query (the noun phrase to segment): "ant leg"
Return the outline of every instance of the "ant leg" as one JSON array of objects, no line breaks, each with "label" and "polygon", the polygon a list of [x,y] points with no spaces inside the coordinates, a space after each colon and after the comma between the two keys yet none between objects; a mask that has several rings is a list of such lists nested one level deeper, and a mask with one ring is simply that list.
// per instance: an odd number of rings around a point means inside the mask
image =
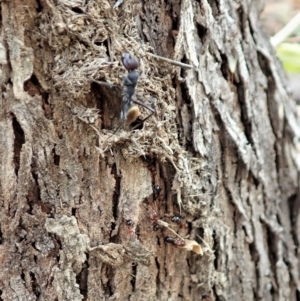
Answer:
[{"label": "ant leg", "polygon": [[139,110],[137,106],[136,105],[132,105],[132,102],[131,97],[126,94],[123,94],[121,106],[121,115],[120,117],[121,121],[117,128],[114,131],[105,141],[106,141],[116,134],[116,133],[125,123],[129,124],[133,122],[137,119],[139,114]]},{"label": "ant leg", "polygon": [[132,126],[131,130],[135,130],[137,128],[142,124],[154,114],[154,112],[151,113],[151,114],[146,117],[146,118],[142,120],[137,124],[133,127]]},{"label": "ant leg", "polygon": [[120,124],[114,131],[104,142],[105,143],[113,136],[114,136],[119,129],[124,125],[124,124],[123,120]]},{"label": "ant leg", "polygon": [[131,101],[137,104],[142,106],[152,112],[152,114],[150,115],[152,115],[156,112],[155,109],[151,108],[150,106],[146,105],[143,103],[137,100],[133,100]]},{"label": "ant leg", "polygon": [[154,114],[156,113],[155,109],[152,108],[139,101],[135,100],[133,100],[131,101],[137,104],[142,106],[147,109],[152,113],[145,118],[132,128],[132,130],[136,129],[140,124],[142,124]]},{"label": "ant leg", "polygon": [[[129,125],[135,121],[138,117],[140,113],[137,105],[132,105],[131,101],[128,106],[127,104],[125,107],[125,109],[122,109],[121,118],[121,122],[111,135],[104,141],[106,141],[116,134],[117,131],[125,124]],[[125,118],[123,117],[126,112],[126,120],[122,120]],[[142,121],[142,122],[150,117],[153,113],[152,114]],[[131,107],[129,108],[127,107],[131,105]]]}]

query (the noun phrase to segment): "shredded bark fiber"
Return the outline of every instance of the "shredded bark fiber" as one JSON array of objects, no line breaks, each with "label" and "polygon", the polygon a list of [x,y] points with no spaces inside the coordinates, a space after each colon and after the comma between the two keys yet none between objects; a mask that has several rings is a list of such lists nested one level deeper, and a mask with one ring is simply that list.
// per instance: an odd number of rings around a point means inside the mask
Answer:
[{"label": "shredded bark fiber", "polygon": [[[153,51],[151,47],[140,39],[137,23],[132,21],[139,8],[139,2],[123,2],[121,9],[112,9],[109,1],[92,1],[83,7],[80,2],[74,12],[74,2],[61,1],[61,5],[51,10],[56,12],[52,16],[43,14],[41,19],[43,26],[38,38],[47,40],[56,53],[54,57],[55,67],[52,71],[53,85],[60,91],[60,95],[65,97],[74,114],[81,120],[91,125],[98,137],[98,142],[95,146],[102,156],[107,151],[116,146],[123,146],[122,153],[124,157],[137,157],[150,155],[156,155],[172,164],[176,171],[175,180],[173,184],[174,193],[177,193],[178,206],[183,206],[192,214],[199,211],[202,204],[206,203],[205,198],[210,198],[210,192],[204,194],[199,191],[199,169],[205,172],[205,166],[201,166],[201,160],[191,156],[182,146],[179,140],[179,130],[176,123],[176,107],[175,90],[171,82],[179,68],[168,63],[159,61],[146,53]],[[98,91],[106,90],[100,98],[101,102],[121,103],[122,76],[127,73],[120,60],[123,52],[133,53],[139,59],[140,67],[140,74],[135,97],[156,110],[156,114],[145,122],[142,130],[131,131],[124,126],[112,136],[113,131],[118,125],[119,111],[114,112],[113,122],[112,126],[103,126],[99,128],[103,114],[112,114],[104,110],[100,110],[97,122],[97,111],[92,108],[83,108],[75,105],[90,92],[92,83],[98,80]],[[145,109],[141,107],[142,117],[144,118],[150,113]],[[116,26],[118,18],[124,19],[122,27]]]}]

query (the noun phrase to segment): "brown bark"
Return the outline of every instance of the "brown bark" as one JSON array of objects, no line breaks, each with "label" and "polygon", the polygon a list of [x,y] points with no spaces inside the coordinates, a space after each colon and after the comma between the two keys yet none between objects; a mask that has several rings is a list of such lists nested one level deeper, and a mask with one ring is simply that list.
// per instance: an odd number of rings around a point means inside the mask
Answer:
[{"label": "brown bark", "polygon": [[[299,120],[294,103],[289,97],[281,67],[259,25],[259,15],[263,1],[192,1],[188,0],[124,1],[113,7],[116,2],[111,0],[26,0],[2,0],[1,8],[0,60],[1,64],[0,161],[0,189],[1,195],[0,300],[284,300],[299,301],[299,242],[300,238],[299,197],[299,154],[296,143],[300,136]],[[131,52],[139,58],[141,72],[135,98],[156,109],[156,116],[150,118],[137,131],[123,128],[111,137],[118,124],[121,98],[121,77],[126,73],[119,58],[123,52]],[[197,241],[202,246],[203,256],[164,242],[166,236],[176,238],[172,230],[182,237]],[[150,53],[166,57],[192,66],[185,68],[154,58]],[[167,222],[170,228],[162,226],[158,231],[152,231],[157,222],[152,210],[157,211],[157,219]],[[180,213],[186,225],[173,223],[171,217]],[[142,109],[142,116],[149,114]]]}]

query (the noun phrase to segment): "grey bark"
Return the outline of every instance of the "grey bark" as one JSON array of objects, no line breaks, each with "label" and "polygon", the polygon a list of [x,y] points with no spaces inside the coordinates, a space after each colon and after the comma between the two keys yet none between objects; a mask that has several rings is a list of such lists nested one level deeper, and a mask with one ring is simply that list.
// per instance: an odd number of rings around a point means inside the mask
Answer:
[{"label": "grey bark", "polygon": [[[299,119],[294,102],[287,93],[285,76],[272,48],[259,23],[259,14],[263,7],[263,1],[197,1],[181,0],[132,1],[92,0],[42,0],[1,0],[0,61],[1,65],[0,124],[0,235],[0,300],[250,300],[299,300],[299,243],[300,239],[299,196]],[[126,73],[120,62],[122,52],[131,52],[140,59],[140,75],[135,98],[156,109],[156,114],[135,131],[125,127],[111,136],[119,121],[122,92],[122,76]],[[175,233],[201,244],[203,255],[164,242],[166,236],[176,238]],[[157,212],[158,219],[170,225],[153,232],[157,221],[153,216],[153,211]],[[155,58],[151,53],[183,63],[183,67]],[[173,223],[171,217],[180,213],[184,222],[180,224]],[[150,113],[141,109],[143,118]]]}]

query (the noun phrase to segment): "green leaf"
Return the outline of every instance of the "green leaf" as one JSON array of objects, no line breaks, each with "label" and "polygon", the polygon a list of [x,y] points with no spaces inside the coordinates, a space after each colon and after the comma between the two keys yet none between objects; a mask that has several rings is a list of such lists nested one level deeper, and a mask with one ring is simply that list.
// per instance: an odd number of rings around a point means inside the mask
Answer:
[{"label": "green leaf", "polygon": [[277,49],[276,49],[278,57],[279,57],[283,64],[285,70],[289,73],[300,73],[300,44],[283,43],[279,45],[278,45]]}]

